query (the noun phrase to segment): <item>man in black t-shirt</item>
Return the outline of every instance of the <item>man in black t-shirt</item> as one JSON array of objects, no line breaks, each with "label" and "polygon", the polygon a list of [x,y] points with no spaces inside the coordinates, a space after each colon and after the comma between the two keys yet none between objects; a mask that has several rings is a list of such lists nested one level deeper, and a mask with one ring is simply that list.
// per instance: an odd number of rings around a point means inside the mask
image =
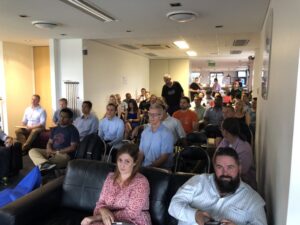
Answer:
[{"label": "man in black t-shirt", "polygon": [[189,87],[191,101],[193,101],[196,94],[197,96],[200,93],[201,89],[200,85],[199,84],[199,78],[197,77],[193,80],[195,81],[191,83]]},{"label": "man in black t-shirt", "polygon": [[172,81],[170,74],[165,74],[163,78],[165,83],[165,84],[162,89],[162,96],[167,104],[168,106],[168,110],[167,110],[170,116],[172,116],[173,112],[177,111],[180,107],[180,98],[184,96],[183,92],[183,88],[181,87],[180,83],[176,81]]}]

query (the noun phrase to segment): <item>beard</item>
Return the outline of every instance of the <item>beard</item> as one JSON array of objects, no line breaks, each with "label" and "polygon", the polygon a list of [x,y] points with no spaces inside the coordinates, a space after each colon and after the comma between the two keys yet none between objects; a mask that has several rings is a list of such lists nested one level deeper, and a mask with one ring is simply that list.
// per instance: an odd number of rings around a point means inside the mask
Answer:
[{"label": "beard", "polygon": [[215,174],[214,178],[217,186],[220,192],[220,193],[225,194],[234,193],[238,188],[240,184],[240,178],[239,174],[235,177],[227,176],[221,175],[223,176],[217,177]]}]

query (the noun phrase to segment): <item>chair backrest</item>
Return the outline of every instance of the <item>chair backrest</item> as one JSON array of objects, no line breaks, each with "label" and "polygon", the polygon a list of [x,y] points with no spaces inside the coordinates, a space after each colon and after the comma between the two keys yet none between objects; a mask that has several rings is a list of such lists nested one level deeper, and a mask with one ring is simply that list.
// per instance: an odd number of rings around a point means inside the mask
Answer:
[{"label": "chair backrest", "polygon": [[198,146],[186,146],[179,154],[179,160],[177,168],[175,168],[175,172],[182,171],[182,172],[201,173],[208,173],[210,172],[211,162],[210,157],[207,151],[204,149]]},{"label": "chair backrest", "polygon": [[194,132],[187,134],[186,138],[187,142],[191,145],[196,144],[202,144],[206,143],[207,139],[207,135],[206,135],[205,131],[201,131],[199,132]]},{"label": "chair backrest", "polygon": [[77,149],[75,156],[76,159],[84,159],[97,160],[101,160],[101,158],[104,154],[105,150],[105,144],[100,137],[96,134],[89,134],[81,141]]}]

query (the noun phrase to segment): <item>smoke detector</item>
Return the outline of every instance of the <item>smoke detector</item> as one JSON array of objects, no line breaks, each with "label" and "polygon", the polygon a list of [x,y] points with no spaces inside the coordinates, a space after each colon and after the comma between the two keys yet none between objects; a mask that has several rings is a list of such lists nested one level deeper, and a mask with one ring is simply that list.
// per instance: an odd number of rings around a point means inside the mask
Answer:
[{"label": "smoke detector", "polygon": [[166,15],[167,17],[168,18],[174,21],[182,23],[188,22],[196,19],[198,15],[197,13],[190,11],[183,11],[179,10],[181,11],[176,11],[170,12]]},{"label": "smoke detector", "polygon": [[32,21],[32,25],[36,27],[36,28],[43,29],[52,29],[56,27],[57,26],[59,25],[56,23],[44,21]]}]

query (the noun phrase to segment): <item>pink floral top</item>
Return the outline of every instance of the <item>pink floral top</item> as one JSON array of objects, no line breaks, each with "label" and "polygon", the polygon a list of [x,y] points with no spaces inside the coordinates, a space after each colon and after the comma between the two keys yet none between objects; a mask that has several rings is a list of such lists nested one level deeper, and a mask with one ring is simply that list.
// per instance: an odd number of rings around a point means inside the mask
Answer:
[{"label": "pink floral top", "polygon": [[[113,173],[109,173],[105,181],[98,201],[94,210],[94,215],[99,215],[99,208],[106,208],[110,210],[114,215],[116,222],[124,221],[132,223],[136,225],[151,225],[151,221],[149,211],[149,199],[150,189],[148,181],[142,174],[138,173],[132,180],[128,186],[122,187],[117,183],[114,184],[113,177]],[[95,224],[103,224],[101,223],[92,223]]]}]

